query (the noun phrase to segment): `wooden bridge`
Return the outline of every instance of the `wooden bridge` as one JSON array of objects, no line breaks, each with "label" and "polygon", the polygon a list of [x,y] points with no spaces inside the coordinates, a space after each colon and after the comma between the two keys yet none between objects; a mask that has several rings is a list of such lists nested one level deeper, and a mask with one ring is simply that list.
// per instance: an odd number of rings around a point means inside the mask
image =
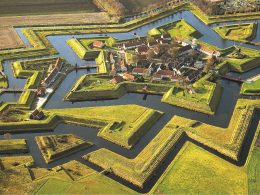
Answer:
[{"label": "wooden bridge", "polygon": [[243,83],[247,81],[240,78],[234,77],[227,75],[221,76],[222,79],[233,81],[239,83]]}]

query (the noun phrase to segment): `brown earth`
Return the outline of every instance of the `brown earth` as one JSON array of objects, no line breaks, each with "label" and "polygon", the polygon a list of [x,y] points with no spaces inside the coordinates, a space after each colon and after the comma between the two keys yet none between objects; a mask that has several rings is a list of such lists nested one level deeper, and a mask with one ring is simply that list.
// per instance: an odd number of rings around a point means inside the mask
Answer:
[{"label": "brown earth", "polygon": [[100,13],[88,13],[66,14],[44,15],[19,16],[12,16],[0,17],[0,49],[15,48],[24,47],[24,45],[14,29],[13,26],[40,25],[54,25],[77,24],[100,23],[106,23],[110,21],[109,17],[106,13],[102,12],[98,12]]}]

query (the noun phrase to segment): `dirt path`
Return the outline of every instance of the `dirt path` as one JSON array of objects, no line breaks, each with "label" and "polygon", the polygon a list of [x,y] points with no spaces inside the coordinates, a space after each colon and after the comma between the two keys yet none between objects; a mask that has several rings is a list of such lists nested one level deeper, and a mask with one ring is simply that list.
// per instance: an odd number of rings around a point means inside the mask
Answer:
[{"label": "dirt path", "polygon": [[99,23],[106,23],[110,21],[110,19],[106,13],[102,12],[99,13],[88,13],[66,14],[44,15],[21,16],[0,17],[0,49],[2,49],[24,47],[24,45],[19,37],[16,33],[13,27],[14,26],[38,25],[55,25],[72,24],[76,24]]}]

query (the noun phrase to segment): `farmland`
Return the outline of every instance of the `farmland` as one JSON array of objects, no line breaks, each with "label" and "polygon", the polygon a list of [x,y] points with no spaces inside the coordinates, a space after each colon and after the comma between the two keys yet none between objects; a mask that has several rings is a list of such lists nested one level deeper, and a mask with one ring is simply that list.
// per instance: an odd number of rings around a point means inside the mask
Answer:
[{"label": "farmland", "polygon": [[0,16],[17,15],[38,15],[64,13],[80,12],[84,13],[85,12],[96,12],[98,11],[96,7],[92,4],[91,0],[78,0],[74,1],[70,0],[49,0],[42,2],[44,1],[38,0],[26,0],[22,1],[14,0],[11,1],[3,0],[1,1],[0,2]]}]

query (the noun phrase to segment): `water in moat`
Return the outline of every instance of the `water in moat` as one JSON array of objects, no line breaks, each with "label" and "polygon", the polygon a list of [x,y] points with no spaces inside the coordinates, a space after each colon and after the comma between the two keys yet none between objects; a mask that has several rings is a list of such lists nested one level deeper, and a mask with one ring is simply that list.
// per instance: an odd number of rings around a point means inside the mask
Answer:
[{"label": "water in moat", "polygon": [[[94,68],[91,71],[82,70],[71,72],[61,84],[57,90],[51,97],[45,106],[46,109],[59,108],[95,107],[100,106],[123,105],[134,104],[162,111],[165,113],[161,118],[135,146],[130,150],[125,149],[117,145],[98,137],[97,135],[98,129],[89,128],[85,127],[68,124],[61,124],[56,127],[54,131],[19,134],[13,134],[11,138],[23,138],[27,139],[30,150],[30,155],[32,155],[37,166],[50,168],[62,164],[71,160],[78,160],[98,170],[98,168],[82,160],[81,156],[100,148],[106,148],[112,151],[128,158],[135,158],[144,148],[158,133],[169,121],[175,115],[177,115],[191,119],[198,120],[204,123],[226,128],[230,121],[236,102],[239,97],[240,85],[234,82],[223,80],[219,80],[223,88],[223,91],[218,109],[214,116],[209,116],[205,114],[195,112],[166,104],[161,102],[161,96],[150,95],[144,100],[142,94],[136,94],[130,93],[125,95],[121,98],[116,100],[97,101],[67,102],[63,101],[64,96],[66,95],[74,83],[83,75],[95,72]],[[78,57],[66,43],[66,41],[74,37],[80,38],[102,36],[112,36],[119,39],[124,39],[131,38],[135,32],[141,36],[145,36],[148,30],[180,19],[184,19],[204,35],[200,39],[210,44],[215,45],[220,48],[225,48],[237,44],[250,48],[259,49],[260,47],[231,41],[224,40],[211,28],[217,25],[234,24],[238,22],[226,22],[207,26],[198,19],[191,13],[187,11],[182,11],[126,33],[109,33],[104,35],[98,34],[74,35],[67,35],[49,36],[48,39],[58,51],[60,56],[64,57],[69,63],[74,64],[82,65],[95,63],[81,60]],[[94,147],[70,155],[47,165],[44,161],[35,140],[35,136],[46,135],[65,134],[72,133],[95,143]],[[185,141],[191,141],[211,152],[229,161],[238,165],[244,164],[246,158],[260,117],[260,112],[256,111],[253,119],[250,128],[246,141],[243,147],[240,161],[237,163],[206,147],[185,137],[171,153],[157,172],[157,176],[151,181],[147,185],[144,191],[147,192],[172,160],[182,146]],[[13,61],[5,61],[4,65],[5,71],[9,79],[10,87],[23,87],[26,80],[14,78],[10,65]],[[16,102],[19,98],[19,94],[4,93],[0,96],[2,101],[7,102]],[[260,73],[260,67],[243,74],[232,73],[237,76],[241,76],[244,80]],[[30,46],[29,42],[22,33],[20,28],[17,28],[17,32],[25,43]],[[111,177],[132,188],[140,191],[126,182],[112,175]],[[258,25],[257,37],[252,41],[257,43],[260,39],[260,25]],[[256,22],[260,24],[260,20],[254,20],[252,21],[245,21],[242,23],[251,22]],[[4,139],[1,135],[0,139]]]}]

